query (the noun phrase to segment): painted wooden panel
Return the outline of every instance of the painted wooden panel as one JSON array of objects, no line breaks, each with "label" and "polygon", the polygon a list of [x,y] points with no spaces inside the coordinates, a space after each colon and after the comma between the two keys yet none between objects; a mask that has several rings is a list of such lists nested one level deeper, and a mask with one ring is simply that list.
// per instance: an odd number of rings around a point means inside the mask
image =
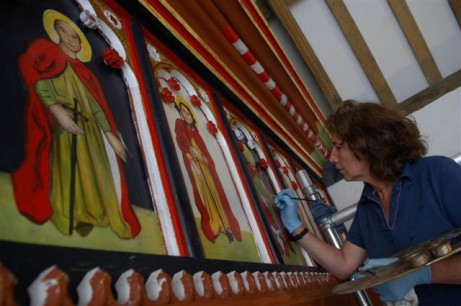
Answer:
[{"label": "painted wooden panel", "polygon": [[[244,115],[234,108],[229,105],[225,108],[225,112],[235,139],[242,166],[246,172],[249,184],[252,190],[255,195],[254,200],[255,204],[260,210],[260,215],[266,226],[266,232],[272,239],[272,244],[279,257],[280,262],[284,264],[297,265],[308,265],[301,249],[298,244],[291,242],[284,228],[277,208],[274,202],[275,195],[282,189],[280,181],[275,173],[276,170],[269,154],[265,147],[260,132]],[[310,260],[309,265],[314,265]]]},{"label": "painted wooden panel", "polygon": [[191,210],[192,220],[186,221],[195,223],[195,227],[205,258],[273,263],[272,255],[267,251],[267,246],[259,225],[255,219],[253,209],[243,186],[241,175],[238,171],[229,138],[220,125],[211,87],[188,69],[179,59],[175,57],[151,36],[146,35],[146,48],[150,58],[152,72],[161,102],[155,105],[162,108],[165,120],[165,127],[160,131],[163,137],[169,137],[169,162],[179,165],[180,170],[175,183],[183,185],[187,196],[180,200],[180,206],[185,210]]},{"label": "painted wooden panel", "polygon": [[[22,2],[20,6],[3,4],[2,15],[10,30],[1,32],[3,41],[15,41],[14,47],[1,50],[9,75],[3,75],[2,90],[17,104],[15,108],[4,108],[8,115],[2,122],[17,129],[5,129],[4,138],[16,140],[17,144],[9,146],[1,153],[12,162],[2,168],[1,227],[0,239],[37,244],[45,244],[120,251],[128,250],[145,253],[160,254],[166,253],[148,178],[150,174],[145,161],[149,148],[140,133],[149,134],[142,124],[136,104],[141,103],[136,83],[137,77],[131,74],[132,55],[127,43],[126,24],[108,7],[97,7],[94,12],[100,27],[92,31],[81,24],[80,16],[81,10],[76,3],[65,1]],[[106,63],[119,54],[123,67],[112,67]]]}]

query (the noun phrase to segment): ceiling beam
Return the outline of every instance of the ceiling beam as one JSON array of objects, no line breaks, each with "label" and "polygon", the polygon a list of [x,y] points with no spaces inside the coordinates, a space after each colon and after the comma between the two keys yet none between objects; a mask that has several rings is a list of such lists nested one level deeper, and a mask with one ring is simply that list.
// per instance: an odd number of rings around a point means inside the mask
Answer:
[{"label": "ceiling beam", "polygon": [[448,0],[448,2],[451,8],[460,28],[461,28],[461,1],[457,0]]},{"label": "ceiling beam", "polygon": [[358,28],[348,10],[343,0],[326,0],[326,2],[335,19],[342,31],[363,70],[375,91],[381,103],[386,106],[393,108],[397,106],[397,101],[388,84]]},{"label": "ceiling beam", "polygon": [[401,0],[388,0],[388,3],[404,34],[424,74],[426,79],[430,85],[440,82],[442,80],[442,76],[433,57],[415,20],[406,2]]},{"label": "ceiling beam", "polygon": [[402,111],[406,115],[410,114],[422,108],[446,94],[456,89],[461,86],[461,70],[458,71],[446,77],[446,78],[431,86],[412,96],[399,104],[398,109]]},{"label": "ceiling beam", "polygon": [[273,14],[267,2],[267,0],[254,0],[261,13],[264,17],[267,21],[268,20],[273,17]]},{"label": "ceiling beam", "polygon": [[308,67],[324,93],[333,110],[335,109],[341,104],[342,100],[319,60],[291,12],[286,1],[268,1],[269,5],[274,13],[280,21],[291,38]]}]

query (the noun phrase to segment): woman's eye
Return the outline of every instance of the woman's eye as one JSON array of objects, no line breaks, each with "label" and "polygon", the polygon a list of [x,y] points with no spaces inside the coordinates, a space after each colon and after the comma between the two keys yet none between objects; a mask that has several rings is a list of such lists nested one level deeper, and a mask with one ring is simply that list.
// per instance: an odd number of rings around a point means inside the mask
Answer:
[{"label": "woman's eye", "polygon": [[335,143],[333,144],[336,150],[339,150],[343,148],[343,142],[339,143]]}]

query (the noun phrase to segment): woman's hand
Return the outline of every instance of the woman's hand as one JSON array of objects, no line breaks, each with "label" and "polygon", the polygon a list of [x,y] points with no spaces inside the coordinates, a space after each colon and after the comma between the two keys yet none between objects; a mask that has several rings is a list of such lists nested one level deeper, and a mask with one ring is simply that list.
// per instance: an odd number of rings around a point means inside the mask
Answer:
[{"label": "woman's hand", "polygon": [[278,193],[275,199],[275,203],[280,212],[281,219],[284,226],[291,235],[294,231],[302,225],[302,223],[298,216],[298,201],[293,199],[295,195],[292,189],[285,189]]},{"label": "woman's hand", "polygon": [[[431,283],[431,266],[426,266],[409,274],[408,274],[373,287],[373,289],[379,296],[382,302],[394,302],[412,298],[414,293],[412,290],[416,285]],[[391,257],[389,258],[370,259],[358,270],[367,271],[386,266],[395,262],[399,259]]]}]

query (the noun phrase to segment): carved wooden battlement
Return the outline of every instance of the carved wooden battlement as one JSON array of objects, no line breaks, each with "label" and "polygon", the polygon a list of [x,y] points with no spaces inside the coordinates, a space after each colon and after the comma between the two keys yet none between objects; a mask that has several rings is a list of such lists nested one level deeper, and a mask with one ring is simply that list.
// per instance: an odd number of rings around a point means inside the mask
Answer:
[{"label": "carved wooden battlement", "polygon": [[[151,272],[147,279],[135,270],[130,269],[120,274],[114,283],[110,274],[97,267],[86,272],[76,288],[68,288],[69,276],[57,266],[53,265],[39,274],[27,289],[30,305],[87,305],[91,306],[106,305],[218,305],[236,305],[240,304],[253,305],[277,304],[282,305],[293,305],[301,303],[305,305],[337,305],[355,305],[351,296],[336,296],[331,294],[331,287],[338,283],[331,274],[322,272],[279,272],[257,271],[252,273],[247,271],[241,273],[234,271],[226,274],[219,270],[211,274],[202,271],[191,274],[184,270],[179,271],[171,276],[160,269]],[[19,280],[2,264],[0,264],[0,306],[7,306],[17,305],[14,296],[14,290]],[[75,289],[77,293],[77,300],[73,301],[68,293],[70,289]]]}]

